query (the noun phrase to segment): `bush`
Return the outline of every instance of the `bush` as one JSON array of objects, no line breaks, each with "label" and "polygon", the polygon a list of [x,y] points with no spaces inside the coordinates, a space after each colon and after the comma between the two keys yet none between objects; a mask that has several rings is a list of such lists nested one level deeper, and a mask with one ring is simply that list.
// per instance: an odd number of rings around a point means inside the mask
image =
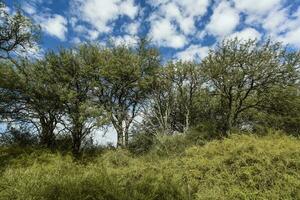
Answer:
[{"label": "bush", "polygon": [[128,149],[133,153],[139,155],[144,154],[150,151],[155,143],[156,138],[154,134],[149,133],[145,133],[141,132],[143,133],[138,133],[134,135],[132,139],[129,143]]},{"label": "bush", "polygon": [[17,128],[10,127],[7,132],[1,134],[0,137],[0,145],[6,146],[25,147],[29,147],[36,146],[38,143],[38,137],[27,130],[21,127],[20,129],[15,129]]}]

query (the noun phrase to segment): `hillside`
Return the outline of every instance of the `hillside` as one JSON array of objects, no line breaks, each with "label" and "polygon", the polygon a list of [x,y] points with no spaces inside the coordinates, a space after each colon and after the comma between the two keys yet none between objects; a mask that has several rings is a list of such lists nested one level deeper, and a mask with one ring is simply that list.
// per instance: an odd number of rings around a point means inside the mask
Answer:
[{"label": "hillside", "polygon": [[[250,135],[233,135],[226,139],[212,141],[202,146],[189,146],[181,152],[176,152],[176,148],[168,151],[168,147],[163,144],[157,145],[147,154],[140,156],[136,156],[125,150],[109,150],[90,159],[80,162],[74,162],[71,156],[37,150],[26,152],[23,148],[22,153],[17,149],[2,149],[0,155],[1,163],[0,200],[17,199],[21,200],[28,199],[67,199],[71,200],[94,199],[120,200],[131,199],[160,199],[247,199],[300,199],[300,139],[283,135],[275,134],[268,136],[261,137]],[[164,152],[170,152],[166,156],[159,153],[162,147]]]}]

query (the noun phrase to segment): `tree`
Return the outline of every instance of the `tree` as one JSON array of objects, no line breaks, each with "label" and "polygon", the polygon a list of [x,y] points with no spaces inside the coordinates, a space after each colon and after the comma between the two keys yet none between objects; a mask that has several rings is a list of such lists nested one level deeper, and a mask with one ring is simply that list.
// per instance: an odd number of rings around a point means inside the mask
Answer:
[{"label": "tree", "polygon": [[237,126],[239,122],[241,114],[250,109],[256,109],[265,103],[264,98],[274,86],[284,87],[290,84],[295,80],[296,68],[299,64],[299,53],[290,52],[283,48],[280,43],[273,43],[269,41],[262,43],[253,40],[245,41],[233,40],[226,40],[222,43],[204,59],[202,63],[202,69],[207,80],[207,88],[213,93],[219,96],[220,104],[223,109],[221,117],[224,124],[222,129],[223,135],[228,135],[233,127]]},{"label": "tree", "polygon": [[99,104],[103,105],[108,113],[110,113],[110,120],[116,131],[118,136],[117,145],[119,147],[123,147],[128,145],[129,137],[129,131],[130,127],[140,110],[141,106],[146,99],[148,94],[154,89],[151,86],[156,70],[159,66],[159,57],[156,50],[147,46],[146,40],[141,40],[137,48],[135,49],[124,46],[118,46],[103,50],[103,59],[100,65],[102,66],[99,72],[98,83],[98,87],[95,88],[94,93],[98,98]]},{"label": "tree", "polygon": [[[39,32],[40,28],[34,24],[32,22],[29,18],[25,17],[20,10],[16,10],[15,14],[10,14],[7,10],[7,8],[3,2],[4,1],[0,1],[0,67],[1,65],[0,74],[0,117],[1,121],[5,121],[7,124],[7,119],[12,117],[12,110],[17,111],[16,105],[20,103],[20,98],[21,96],[19,91],[15,89],[19,86],[20,80],[14,69],[16,67],[17,61],[16,57],[20,53],[24,52],[30,48],[33,48],[38,40],[39,36]],[[11,60],[14,64],[14,66],[12,65]],[[18,116],[15,114],[14,118]]]},{"label": "tree", "polygon": [[64,114],[63,123],[66,128],[72,134],[72,150],[75,157],[79,156],[83,143],[88,135],[96,128],[103,125],[106,115],[100,104],[96,104],[92,94],[92,90],[95,84],[95,76],[100,67],[99,62],[100,63],[99,49],[91,45],[82,45],[73,49],[63,49],[58,52],[60,53],[50,53],[46,55],[45,61],[48,65],[51,71],[51,79],[55,84],[58,95],[59,93],[59,98],[62,105]]},{"label": "tree", "polygon": [[54,148],[55,136],[54,131],[59,121],[61,114],[61,107],[57,90],[53,82],[49,77],[51,77],[48,67],[45,62],[37,61],[32,62],[24,60],[16,66],[9,64],[0,66],[0,82],[4,97],[1,102],[3,106],[2,113],[2,119],[6,121],[6,123],[25,123],[34,125],[40,138],[40,144],[49,148]]},{"label": "tree", "polygon": [[257,112],[251,113],[247,113],[246,116],[252,120],[254,125],[255,131],[263,131],[267,128],[270,128],[278,130],[282,130],[286,133],[299,136],[300,132],[300,98],[299,93],[300,89],[299,84],[295,83],[296,84],[284,88],[274,87],[265,98],[265,104],[261,106]]},{"label": "tree", "polygon": [[175,131],[182,132],[186,132],[191,127],[195,126],[199,121],[199,113],[202,108],[197,105],[202,91],[202,85],[204,82],[199,65],[192,62],[181,62],[169,63],[165,66],[161,68],[155,80],[155,90],[150,94],[148,103],[145,107],[145,123],[150,127],[158,132],[170,134]]},{"label": "tree", "polygon": [[8,13],[5,4],[0,0],[0,59],[11,59],[17,54],[30,48],[34,47],[39,37],[39,33],[40,27],[34,24],[33,24],[31,20],[23,15],[21,11],[17,10],[15,14],[11,15]]}]

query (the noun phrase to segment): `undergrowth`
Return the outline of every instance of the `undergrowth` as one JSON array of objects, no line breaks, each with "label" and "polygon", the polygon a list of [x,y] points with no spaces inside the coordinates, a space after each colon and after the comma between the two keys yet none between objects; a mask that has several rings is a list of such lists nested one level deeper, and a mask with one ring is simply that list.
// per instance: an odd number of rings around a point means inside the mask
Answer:
[{"label": "undergrowth", "polygon": [[0,200],[30,200],[36,199],[51,200],[56,199],[67,200],[132,200],[136,199],[145,200],[158,200],[213,199],[300,199],[300,140],[290,136],[275,134],[261,137],[250,135],[233,135],[225,139],[211,141],[203,145],[194,145],[180,144],[180,136],[164,138],[160,138],[160,143],[155,145],[150,152],[142,155],[135,155],[126,150],[110,150],[103,153],[86,162],[75,162],[70,155],[36,150],[25,151],[6,149],[0,151],[1,166],[0,177]]}]

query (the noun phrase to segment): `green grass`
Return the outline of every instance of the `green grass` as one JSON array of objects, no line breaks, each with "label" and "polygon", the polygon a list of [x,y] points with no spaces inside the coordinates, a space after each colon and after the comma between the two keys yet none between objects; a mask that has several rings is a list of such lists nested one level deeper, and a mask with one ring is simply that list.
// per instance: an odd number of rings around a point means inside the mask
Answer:
[{"label": "green grass", "polygon": [[[179,145],[178,153],[175,146],[169,145],[172,138],[162,139],[160,144],[155,146],[149,153],[136,156],[125,150],[110,150],[86,162],[74,162],[72,156],[40,151],[33,151],[21,152],[17,150],[3,149],[0,153],[1,166],[0,177],[0,200],[33,200],[38,199],[51,200],[55,199],[84,200],[133,200],[137,199],[146,200],[222,199],[300,199],[300,139],[288,136],[276,134],[262,137],[250,135],[233,135],[229,138],[221,140],[214,140],[202,146],[195,146]],[[180,137],[184,140],[184,136],[177,136],[174,145],[180,142]],[[165,151],[169,152],[163,155]]]}]

